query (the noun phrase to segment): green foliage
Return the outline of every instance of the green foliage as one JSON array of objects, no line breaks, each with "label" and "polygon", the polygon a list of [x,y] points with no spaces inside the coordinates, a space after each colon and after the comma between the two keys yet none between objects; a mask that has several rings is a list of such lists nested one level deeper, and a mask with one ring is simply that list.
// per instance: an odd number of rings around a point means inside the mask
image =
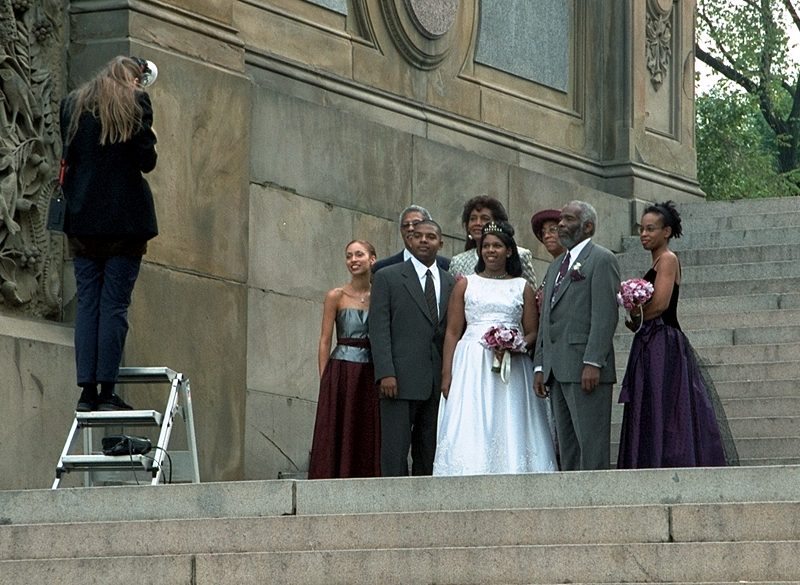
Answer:
[{"label": "green foliage", "polygon": [[787,177],[779,173],[776,157],[776,136],[764,121],[752,97],[745,93],[714,87],[708,95],[698,96],[696,101],[698,169],[698,181],[710,200],[770,197],[800,195],[800,188]]},{"label": "green foliage", "polygon": [[698,59],[720,74],[723,78],[708,95],[697,97],[698,180],[712,199],[794,195],[800,194],[800,93],[798,89],[798,65],[791,57],[789,32],[800,33],[800,25],[794,0],[697,0],[699,40],[695,48]]}]

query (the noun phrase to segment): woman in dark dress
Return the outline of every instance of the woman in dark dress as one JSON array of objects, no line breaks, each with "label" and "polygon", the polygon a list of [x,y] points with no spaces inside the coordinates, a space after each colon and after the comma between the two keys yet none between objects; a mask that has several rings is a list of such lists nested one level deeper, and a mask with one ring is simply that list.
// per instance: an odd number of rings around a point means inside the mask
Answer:
[{"label": "woman in dark dress", "polygon": [[[374,373],[368,336],[367,320],[371,293],[371,268],[377,259],[374,247],[366,241],[356,240],[346,246],[346,264],[353,278],[349,284],[330,290],[325,297],[319,352],[320,389],[308,479],[360,477],[380,477],[380,408],[378,391],[374,381]],[[331,344],[335,322],[338,344],[331,353]]]},{"label": "woman in dark dress", "polygon": [[78,386],[82,389],[76,411],[131,409],[114,393],[128,327],[127,312],[147,242],[158,233],[153,197],[149,186],[142,174],[153,170],[156,164],[156,137],[152,129],[153,112],[149,96],[142,89],[144,80],[154,79],[148,61],[120,56],[114,59],[89,82],[66,97],[61,104],[61,124],[66,170],[63,186],[67,202],[64,229],[73,261],[77,290],[77,310],[75,330],[75,346]]},{"label": "woman in dark dress", "polygon": [[625,325],[635,332],[619,401],[625,403],[617,468],[644,468],[726,466],[726,446],[733,450],[728,455],[728,464],[736,463],[735,448],[723,441],[722,427],[726,437],[730,436],[721,406],[713,405],[709,395],[713,388],[702,376],[694,352],[676,320],[681,274],[678,258],[669,248],[669,240],[682,234],[680,216],[672,201],[648,207],[644,212],[639,230],[642,246],[651,252],[652,266],[643,278],[654,285],[653,297],[643,306],[643,315],[635,307]]}]

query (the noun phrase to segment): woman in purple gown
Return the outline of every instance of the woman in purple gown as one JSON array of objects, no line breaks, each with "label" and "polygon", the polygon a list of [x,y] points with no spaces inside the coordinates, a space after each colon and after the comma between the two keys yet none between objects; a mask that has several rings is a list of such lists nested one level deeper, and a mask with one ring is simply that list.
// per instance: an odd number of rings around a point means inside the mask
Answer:
[{"label": "woman in purple gown", "polygon": [[643,278],[654,285],[653,297],[643,306],[643,312],[635,308],[626,324],[635,333],[619,400],[625,404],[617,468],[647,468],[717,466],[737,463],[737,458],[721,405],[712,403],[711,393],[717,400],[709,381],[703,379],[695,354],[677,320],[677,307],[681,274],[678,258],[669,248],[670,239],[682,235],[681,218],[672,201],[648,207],[644,212],[639,230],[642,246],[651,252],[652,266]]}]

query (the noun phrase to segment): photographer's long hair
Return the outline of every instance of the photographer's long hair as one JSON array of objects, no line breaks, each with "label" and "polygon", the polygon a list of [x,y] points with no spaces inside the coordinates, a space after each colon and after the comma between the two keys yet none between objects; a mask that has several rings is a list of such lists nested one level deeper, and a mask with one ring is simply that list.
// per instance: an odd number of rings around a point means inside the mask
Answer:
[{"label": "photographer's long hair", "polygon": [[127,142],[141,127],[142,109],[136,98],[136,93],[141,90],[139,84],[142,74],[140,66],[132,59],[124,56],[118,56],[110,62],[92,79],[74,92],[70,98],[71,118],[67,136],[70,142],[77,131],[82,114],[88,112],[100,121],[101,129],[99,141],[101,145]]}]

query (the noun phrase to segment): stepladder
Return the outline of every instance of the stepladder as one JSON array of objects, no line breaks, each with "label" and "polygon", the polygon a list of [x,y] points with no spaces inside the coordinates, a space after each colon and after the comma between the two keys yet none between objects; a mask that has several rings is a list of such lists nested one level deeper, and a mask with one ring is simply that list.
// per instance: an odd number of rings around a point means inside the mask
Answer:
[{"label": "stepladder", "polygon": [[[155,384],[170,384],[165,410],[134,410],[75,412],[75,416],[56,467],[56,477],[51,489],[57,489],[60,485],[64,475],[76,471],[84,472],[84,488],[105,483],[148,483],[152,485],[173,481],[180,482],[200,483],[199,466],[190,384],[189,379],[183,374],[166,367],[121,367],[119,371],[118,385]],[[128,429],[144,428],[159,429],[158,437],[150,452],[143,454],[107,455],[96,448],[94,430],[120,432],[125,435],[136,435]],[[180,420],[184,424],[187,450],[171,450],[169,446],[174,424]],[[78,445],[78,437],[82,438],[82,450]]]}]

